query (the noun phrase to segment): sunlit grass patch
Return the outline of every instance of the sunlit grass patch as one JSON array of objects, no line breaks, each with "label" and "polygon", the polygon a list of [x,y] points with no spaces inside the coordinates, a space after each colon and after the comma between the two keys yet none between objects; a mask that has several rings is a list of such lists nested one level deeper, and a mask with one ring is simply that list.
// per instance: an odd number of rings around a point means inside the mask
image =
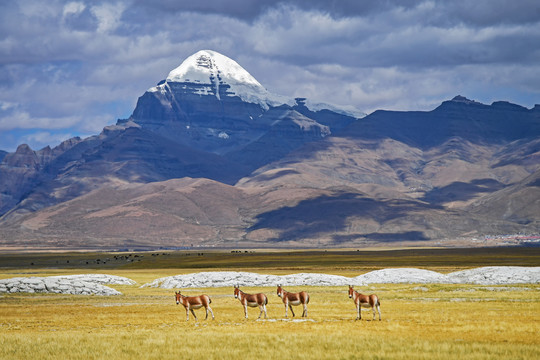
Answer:
[{"label": "sunlit grass patch", "polygon": [[[292,353],[299,359],[444,359],[535,359],[540,358],[540,285],[510,285],[502,286],[426,284],[374,284],[356,289],[366,294],[375,293],[381,298],[382,321],[372,321],[371,311],[362,311],[362,321],[355,321],[356,314],[353,302],[348,297],[346,287],[296,286],[287,287],[288,291],[307,290],[311,296],[308,322],[284,318],[285,308],[274,287],[241,287],[247,293],[264,292],[268,297],[268,320],[257,320],[259,308],[248,308],[249,319],[244,319],[243,307],[233,296],[233,288],[205,288],[165,289],[140,286],[161,277],[205,271],[249,271],[264,274],[284,275],[300,272],[318,272],[351,277],[384,267],[420,267],[445,273],[475,266],[502,263],[538,265],[539,253],[515,249],[505,258],[506,251],[496,250],[491,252],[470,254],[464,250],[447,251],[435,256],[428,250],[422,252],[413,251],[371,253],[365,252],[303,252],[239,255],[218,253],[195,256],[179,252],[175,255],[145,256],[148,261],[107,265],[107,267],[72,267],[54,268],[25,266],[3,270],[0,277],[68,275],[91,273],[101,273],[127,277],[136,281],[137,285],[110,285],[124,295],[106,297],[51,294],[0,294],[0,359],[163,359],[176,358],[235,359],[252,356],[267,359],[274,359]],[[204,320],[204,310],[195,310],[199,320],[186,321],[184,307],[175,304],[174,295],[176,289],[187,295],[209,294],[216,320]],[[103,254],[39,255],[32,260],[52,263],[83,261],[90,256],[103,258]],[[16,263],[19,259],[4,259],[6,263]],[[302,311],[296,307],[297,317]]]},{"label": "sunlit grass patch", "polygon": [[155,359],[203,356],[210,359],[231,359],[249,355],[273,359],[293,349],[298,359],[445,359],[451,356],[467,359],[495,359],[503,356],[507,358],[535,359],[540,357],[540,302],[538,285],[503,287],[490,287],[475,285],[375,284],[359,290],[377,293],[381,299],[382,321],[372,321],[371,311],[363,311],[362,321],[355,321],[355,310],[345,287],[290,287],[290,291],[307,290],[311,296],[308,321],[296,321],[284,318],[284,306],[272,287],[245,287],[246,292],[265,292],[269,299],[267,320],[256,320],[260,310],[249,308],[249,319],[244,319],[242,306],[233,298],[233,288],[182,289],[188,295],[209,294],[217,320],[204,320],[204,310],[195,310],[200,320],[185,321],[185,309],[174,302],[174,290],[123,285],[117,287],[125,294],[113,297],[33,294],[7,294],[0,297],[0,359],[52,359],[60,357],[71,359],[131,359],[136,358]]}]

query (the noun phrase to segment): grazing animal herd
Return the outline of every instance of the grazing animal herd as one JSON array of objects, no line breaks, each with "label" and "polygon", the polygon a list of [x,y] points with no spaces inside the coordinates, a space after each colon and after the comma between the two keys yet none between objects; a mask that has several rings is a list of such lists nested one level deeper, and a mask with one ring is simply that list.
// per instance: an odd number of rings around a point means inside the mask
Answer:
[{"label": "grazing animal herd", "polygon": [[[214,320],[214,314],[210,306],[212,301],[208,295],[190,296],[184,296],[179,291],[175,293],[176,305],[182,304],[186,311],[186,320],[189,321],[189,312],[191,312],[197,321],[197,316],[193,310],[205,307],[207,320],[209,310]],[[248,294],[240,290],[239,286],[234,286],[234,297],[239,300],[244,308],[245,319],[249,318],[248,317],[247,307],[259,307],[260,311],[259,320],[264,312],[265,320],[267,317],[266,305],[268,304],[268,298],[264,293]],[[373,313],[373,320],[375,320],[377,311],[379,315],[379,321],[381,320],[380,301],[377,295],[364,295],[354,290],[353,286],[349,284],[349,298],[353,299],[357,312],[357,316],[356,320],[361,320],[361,308],[371,308]],[[277,294],[282,300],[285,307],[285,317],[288,318],[288,309],[290,309],[293,317],[295,316],[292,306],[303,305],[303,310],[302,317],[307,317],[308,313],[307,307],[310,297],[308,293],[304,291],[297,293],[286,292],[279,284],[277,287]]]}]

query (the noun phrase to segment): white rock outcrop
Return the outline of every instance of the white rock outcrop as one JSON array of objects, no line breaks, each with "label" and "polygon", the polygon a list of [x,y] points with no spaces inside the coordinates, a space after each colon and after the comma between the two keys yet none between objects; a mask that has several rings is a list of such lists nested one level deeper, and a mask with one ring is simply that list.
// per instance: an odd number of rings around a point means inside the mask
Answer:
[{"label": "white rock outcrop", "polygon": [[[360,286],[376,283],[390,283],[427,284],[431,283],[452,284],[502,285],[517,284],[540,284],[540,267],[492,266],[466,270],[445,274],[422,269],[410,268],[398,268],[377,270],[351,278],[342,276],[316,273],[301,273],[278,276],[246,272],[225,271],[221,272],[203,272],[159,278],[150,283],[145,284],[141,287],[156,287],[169,289],[178,288],[195,288],[218,287],[251,286],[272,287],[278,284],[285,286],[340,286],[355,285]],[[0,280],[0,293],[13,293],[17,292],[38,293],[52,293],[94,295],[120,295],[121,293],[105,285],[111,284],[124,285],[132,285],[136,284],[133,280],[123,277],[101,274],[84,274],[80,275],[42,277],[19,277]]]},{"label": "white rock outcrop", "polygon": [[103,284],[130,285],[136,284],[133,280],[124,277],[102,274],[82,274],[80,275],[54,276],[46,277],[18,277],[0,280],[0,293],[14,293],[18,292],[35,293],[53,293],[83,295],[101,295],[105,296],[116,295],[121,295],[120,292]]},{"label": "white rock outcrop", "polygon": [[540,267],[527,267],[505,266],[491,266],[454,272],[447,275],[448,278],[451,283],[465,283],[485,285],[496,285],[519,284],[535,284],[540,283]]},{"label": "white rock outcrop", "polygon": [[349,284],[356,285],[362,285],[359,282],[347,277],[334,275],[310,273],[303,273],[280,276],[276,275],[269,275],[247,272],[204,272],[166,277],[157,279],[150,283],[145,284],[141,287],[180,288],[226,287],[241,286],[275,286],[278,284],[285,286],[310,285],[328,286],[335,285],[345,285]]},{"label": "white rock outcrop", "polygon": [[414,284],[427,284],[431,283],[452,284],[504,285],[511,284],[540,284],[540,267],[504,267],[485,267],[455,272],[448,274],[443,274],[433,271],[414,268],[398,268],[377,270],[352,278],[334,275],[311,273],[304,273],[285,275],[281,276],[260,274],[248,272],[203,272],[159,278],[150,283],[145,284],[141,287],[180,288],[229,287],[237,285],[242,286],[275,286],[279,284],[286,286],[330,286],[363,285],[375,283]]},{"label": "white rock outcrop", "polygon": [[420,284],[429,283],[447,283],[448,279],[446,275],[433,271],[423,269],[411,268],[394,268],[390,269],[383,269],[370,272],[356,277],[355,279],[366,284],[373,283],[416,283]]}]

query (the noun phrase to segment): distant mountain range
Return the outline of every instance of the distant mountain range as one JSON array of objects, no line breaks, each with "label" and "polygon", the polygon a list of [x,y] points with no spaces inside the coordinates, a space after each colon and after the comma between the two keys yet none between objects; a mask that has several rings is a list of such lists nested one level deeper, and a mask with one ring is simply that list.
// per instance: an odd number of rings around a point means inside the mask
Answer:
[{"label": "distant mountain range", "polygon": [[36,151],[23,144],[13,153],[0,153],[0,247],[114,249],[204,246],[231,247],[354,247],[395,244],[450,245],[471,246],[481,244],[486,235],[540,234],[540,106],[529,109],[503,101],[486,105],[457,96],[429,112],[378,111],[366,116],[359,111],[271,94],[235,61],[213,51],[201,51],[188,58],[165,79],[142,94],[131,116],[103,129],[101,134],[84,139],[73,138],[57,146]]}]

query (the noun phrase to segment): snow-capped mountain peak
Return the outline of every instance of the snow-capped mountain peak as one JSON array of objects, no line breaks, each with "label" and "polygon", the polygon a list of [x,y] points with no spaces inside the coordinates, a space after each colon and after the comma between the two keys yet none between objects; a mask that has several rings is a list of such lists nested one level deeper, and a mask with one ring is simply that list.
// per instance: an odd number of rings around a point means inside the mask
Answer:
[{"label": "snow-capped mountain peak", "polygon": [[[296,100],[292,97],[275,94],[268,91],[247,71],[235,61],[220,53],[212,50],[201,50],[185,59],[181,65],[169,72],[166,80],[148,90],[150,92],[160,92],[164,94],[168,91],[168,83],[178,83],[185,84],[186,91],[197,95],[209,95],[214,96],[219,100],[223,100],[222,96],[238,97],[243,101],[260,105],[264,110],[285,104],[292,106],[296,106]],[[308,100],[304,102],[305,106],[314,112],[326,109],[345,115],[357,118],[362,118],[366,115],[352,106],[340,106],[323,103],[314,103]]]},{"label": "snow-capped mountain peak", "polygon": [[190,56],[179,66],[170,72],[167,77],[167,81],[176,82],[187,82],[205,84],[225,83],[231,86],[239,85],[256,87],[261,91],[266,91],[262,85],[248,72],[235,61],[215,51],[209,50],[202,50]]},{"label": "snow-capped mountain peak", "polygon": [[199,95],[214,95],[220,100],[222,95],[240,97],[243,101],[258,104],[263,108],[267,110],[270,106],[275,106],[283,104],[294,104],[294,99],[270,93],[247,71],[235,61],[215,51],[209,50],[201,50],[185,59],[181,65],[171,71],[168,75],[165,82],[148,90],[151,92],[164,91],[168,83],[185,83],[193,85],[193,92]]}]

